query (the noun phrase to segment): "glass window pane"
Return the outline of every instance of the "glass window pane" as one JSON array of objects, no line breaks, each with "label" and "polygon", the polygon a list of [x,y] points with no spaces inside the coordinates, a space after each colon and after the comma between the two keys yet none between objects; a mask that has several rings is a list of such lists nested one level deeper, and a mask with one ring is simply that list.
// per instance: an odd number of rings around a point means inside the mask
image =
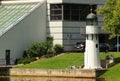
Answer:
[{"label": "glass window pane", "polygon": [[61,20],[63,18],[60,16],[51,16],[51,20]]},{"label": "glass window pane", "polygon": [[50,7],[50,19],[53,20],[62,20],[62,4],[51,4]]},{"label": "glass window pane", "polygon": [[[86,20],[86,16],[90,13],[90,8],[92,7],[88,4],[89,5],[85,4],[51,4],[50,7],[51,5],[50,9],[51,7],[50,11],[51,9],[50,14],[52,18],[51,19],[55,20],[53,19],[57,20],[58,19],[62,19],[62,15],[63,16],[63,20],[76,21],[85,21]],[[96,5],[92,5],[93,13],[95,13]],[[62,7],[63,5],[63,9]]]},{"label": "glass window pane", "polygon": [[61,9],[62,8],[61,4],[51,4],[50,7],[52,9]]},{"label": "glass window pane", "polygon": [[70,20],[70,15],[64,15],[64,20]]},{"label": "glass window pane", "polygon": [[61,14],[63,12],[60,10],[51,10],[51,14]]},{"label": "glass window pane", "polygon": [[79,21],[79,17],[77,16],[72,16],[72,21]]}]

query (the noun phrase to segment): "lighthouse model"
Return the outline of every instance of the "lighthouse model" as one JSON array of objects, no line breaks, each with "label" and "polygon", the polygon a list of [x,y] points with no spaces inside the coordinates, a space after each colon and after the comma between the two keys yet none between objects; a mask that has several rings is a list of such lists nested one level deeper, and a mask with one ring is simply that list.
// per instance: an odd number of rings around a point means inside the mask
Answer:
[{"label": "lighthouse model", "polygon": [[84,69],[96,69],[101,68],[100,60],[99,49],[99,33],[100,27],[98,27],[98,23],[96,14],[92,13],[92,9],[90,15],[89,13],[86,19],[86,45],[84,59]]}]

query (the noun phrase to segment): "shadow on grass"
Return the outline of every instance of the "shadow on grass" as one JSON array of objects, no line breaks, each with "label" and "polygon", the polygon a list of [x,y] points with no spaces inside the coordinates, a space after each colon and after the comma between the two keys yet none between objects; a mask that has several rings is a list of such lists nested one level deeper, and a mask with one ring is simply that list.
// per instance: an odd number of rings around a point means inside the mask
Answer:
[{"label": "shadow on grass", "polygon": [[108,64],[108,68],[99,70],[97,70],[97,77],[98,77],[97,81],[106,81],[106,79],[104,78],[99,78],[99,76],[100,76],[106,72],[107,71],[109,71],[107,69],[114,66],[119,63],[120,63],[120,57],[116,57],[118,58],[114,58],[114,63]]},{"label": "shadow on grass", "polygon": [[96,71],[96,77],[98,77],[105,73],[107,70],[108,69],[99,69],[97,70]]},{"label": "shadow on grass", "polygon": [[115,64],[116,64],[120,63],[120,57],[114,59]]},{"label": "shadow on grass", "polygon": [[97,80],[95,81],[106,81],[105,78],[97,78]]}]

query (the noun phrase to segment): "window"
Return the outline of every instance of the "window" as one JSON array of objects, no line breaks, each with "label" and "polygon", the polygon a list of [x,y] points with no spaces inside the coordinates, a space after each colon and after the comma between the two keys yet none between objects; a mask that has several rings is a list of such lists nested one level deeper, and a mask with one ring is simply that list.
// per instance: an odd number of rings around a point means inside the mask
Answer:
[{"label": "window", "polygon": [[51,15],[50,16],[51,20],[62,20],[62,5],[60,4],[51,4],[50,7],[51,11],[50,9],[50,13]]},{"label": "window", "polygon": [[[50,12],[51,10],[50,14],[52,14],[50,16],[51,20],[59,20],[74,21],[85,21],[86,20],[86,16],[90,13],[90,10],[91,6],[86,4],[51,4],[50,7]],[[95,8],[96,10],[96,5],[94,5],[92,7],[94,12]]]}]

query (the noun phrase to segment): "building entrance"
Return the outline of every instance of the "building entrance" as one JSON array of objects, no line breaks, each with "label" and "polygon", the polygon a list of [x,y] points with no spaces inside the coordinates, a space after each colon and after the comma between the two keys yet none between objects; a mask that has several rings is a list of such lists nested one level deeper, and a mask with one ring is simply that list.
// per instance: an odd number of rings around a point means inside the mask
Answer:
[{"label": "building entrance", "polygon": [[10,50],[6,50],[5,52],[6,58],[6,65],[10,65]]}]

